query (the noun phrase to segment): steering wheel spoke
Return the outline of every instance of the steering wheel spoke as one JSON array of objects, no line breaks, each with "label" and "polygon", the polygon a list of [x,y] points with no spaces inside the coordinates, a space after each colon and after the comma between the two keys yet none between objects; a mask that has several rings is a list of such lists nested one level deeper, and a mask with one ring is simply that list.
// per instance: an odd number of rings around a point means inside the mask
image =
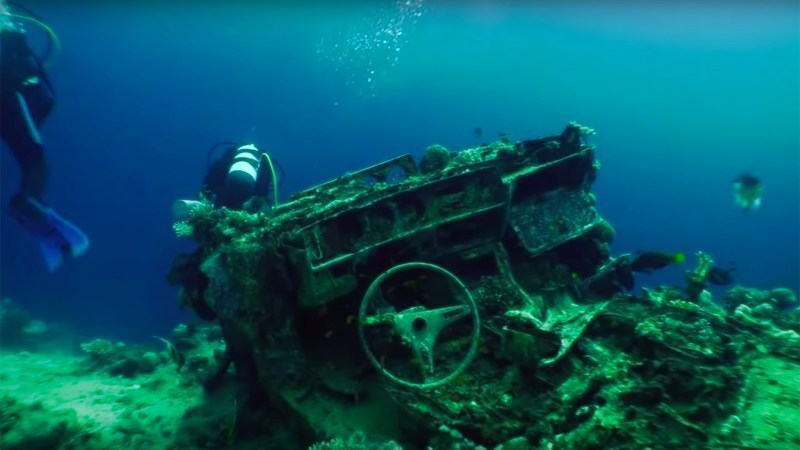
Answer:
[{"label": "steering wheel spoke", "polygon": [[392,325],[396,323],[397,314],[393,312],[385,312],[363,317],[361,320],[365,326],[370,326],[377,325],[388,324]]},{"label": "steering wheel spoke", "polygon": [[443,307],[427,311],[427,314],[431,316],[432,319],[442,324],[443,328],[469,315],[471,311],[469,305],[459,305],[457,306]]},{"label": "steering wheel spoke", "polygon": [[411,344],[412,349],[422,368],[423,375],[426,379],[434,374],[434,364],[433,343],[425,340],[414,340]]}]

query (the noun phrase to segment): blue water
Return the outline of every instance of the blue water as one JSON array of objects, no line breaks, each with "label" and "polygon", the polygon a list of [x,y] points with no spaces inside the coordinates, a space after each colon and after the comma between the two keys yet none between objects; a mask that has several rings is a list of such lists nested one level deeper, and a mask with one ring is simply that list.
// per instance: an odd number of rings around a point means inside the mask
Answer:
[{"label": "blue water", "polygon": [[[155,2],[103,7],[100,2],[25,2],[57,32],[63,46],[49,70],[58,93],[58,106],[42,130],[53,175],[47,201],[91,235],[90,251],[49,275],[32,239],[4,214],[0,229],[2,293],[45,320],[66,322],[86,334],[134,340],[165,332],[193,315],[176,307],[175,292],[164,279],[174,255],[194,246],[173,236],[170,208],[173,199],[195,197],[206,166],[206,150],[219,140],[253,141],[279,161],[288,175],[281,196],[401,153],[419,154],[433,142],[457,149],[480,143],[473,128],[482,127],[486,141],[505,131],[513,140],[559,133],[571,119],[595,129],[601,169],[594,188],[600,211],[617,229],[616,253],[655,249],[686,252],[690,263],[696,250],[710,251],[721,264],[737,263],[736,282],[757,288],[800,287],[800,39],[797,2],[772,2],[768,5],[663,2],[645,8],[633,2],[595,7],[584,1],[560,8],[549,6],[523,7],[516,3],[417,1],[411,3],[375,2],[370,5],[324,6],[303,2],[298,7],[198,2],[193,6],[155,6]],[[762,210],[743,214],[733,203],[731,178],[746,170],[763,179],[765,195]],[[4,208],[18,183],[18,171],[9,151],[2,151],[2,200]],[[640,285],[681,282],[684,266],[639,279]],[[30,39],[42,49],[42,34],[33,29]]]}]

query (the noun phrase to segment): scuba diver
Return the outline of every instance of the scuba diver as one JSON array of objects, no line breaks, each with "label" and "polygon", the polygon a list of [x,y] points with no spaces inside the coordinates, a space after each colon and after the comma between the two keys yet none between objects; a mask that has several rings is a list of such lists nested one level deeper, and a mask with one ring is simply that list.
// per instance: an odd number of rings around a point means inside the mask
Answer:
[{"label": "scuba diver", "polygon": [[[251,213],[266,212],[271,208],[267,198],[272,196],[273,202],[272,206],[277,206],[277,187],[283,183],[285,175],[281,166],[273,162],[268,154],[260,151],[255,145],[220,142],[208,150],[208,169],[203,180],[200,194],[202,198],[208,200],[217,208],[224,207],[229,209],[246,211]],[[201,202],[193,200],[178,200],[173,205],[173,215],[176,220],[181,220],[186,217],[191,209]],[[212,163],[211,155],[222,146],[226,147],[222,155]]]},{"label": "scuba diver", "polygon": [[242,145],[227,143],[222,143],[214,146],[209,152],[209,159],[212,152],[223,145],[227,146],[224,152],[214,163],[210,165],[203,182],[203,194],[213,201],[215,207],[225,207],[231,209],[253,212],[266,211],[269,207],[267,200],[271,190],[275,206],[277,203],[277,187],[283,180],[278,180],[272,160],[267,153],[263,153],[254,145],[250,144]]},{"label": "scuba diver", "polygon": [[48,45],[57,44],[57,39],[51,29],[34,17],[12,13],[5,1],[0,1],[0,99],[0,136],[14,156],[21,170],[21,186],[11,200],[10,213],[21,225],[37,239],[49,271],[53,272],[60,267],[65,257],[77,257],[84,253],[89,245],[89,240],[81,230],[63,218],[47,205],[44,200],[49,174],[44,155],[44,149],[38,129],[50,114],[54,105],[55,98],[52,86],[45,70],[46,62],[34,55],[27,43],[23,21],[33,23],[43,28],[52,39]]},{"label": "scuba diver", "polygon": [[752,210],[758,210],[761,205],[763,194],[763,187],[761,181],[756,177],[747,173],[743,173],[732,180],[734,193],[735,203],[745,212]]}]

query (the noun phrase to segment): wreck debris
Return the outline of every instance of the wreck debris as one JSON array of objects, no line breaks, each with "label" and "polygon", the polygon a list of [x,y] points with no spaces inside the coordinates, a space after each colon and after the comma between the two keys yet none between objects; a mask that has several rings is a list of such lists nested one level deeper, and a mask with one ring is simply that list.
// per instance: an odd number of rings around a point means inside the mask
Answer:
[{"label": "wreck debris", "polygon": [[[797,434],[759,431],[752,413],[783,394],[756,395],[762,383],[771,383],[758,368],[765,364],[783,364],[786,371],[800,370],[799,317],[792,293],[780,290],[767,293],[735,287],[719,307],[705,287],[712,257],[702,251],[683,288],[655,287],[634,296],[630,255],[612,255],[613,227],[598,214],[591,188],[600,167],[588,138],[594,130],[572,123],[559,135],[517,142],[505,140],[456,152],[430,146],[419,167],[410,155],[403,155],[295,194],[267,215],[197,207],[177,229],[192,236],[201,246],[204,260],[200,268],[209,281],[202,298],[223,326],[229,354],[238,371],[273,403],[294,416],[300,434],[310,431],[317,440],[344,439],[358,431],[381,435],[408,448],[493,448],[728,448],[732,445],[763,446],[768,434],[785,448],[800,444]],[[347,411],[371,407],[398,418],[391,427],[345,419]],[[788,404],[797,409],[797,397],[787,393]],[[408,426],[418,431],[412,437],[404,431]]]}]

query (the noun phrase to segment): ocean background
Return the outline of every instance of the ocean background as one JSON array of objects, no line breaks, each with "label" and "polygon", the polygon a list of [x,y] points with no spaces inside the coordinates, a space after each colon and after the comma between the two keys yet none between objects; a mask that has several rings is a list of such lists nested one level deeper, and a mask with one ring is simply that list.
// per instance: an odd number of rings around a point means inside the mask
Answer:
[{"label": "ocean background", "polygon": [[[405,152],[419,157],[427,146],[440,143],[455,151],[495,139],[504,132],[513,140],[557,134],[572,120],[597,130],[593,139],[602,166],[594,187],[600,212],[617,230],[614,253],[657,250],[686,252],[687,264],[637,278],[637,287],[682,282],[684,270],[693,267],[697,250],[709,251],[722,266],[736,262],[735,282],[756,288],[800,287],[800,13],[797,2],[601,2],[558,3],[420,0],[359,3],[193,2],[64,2],[20,1],[44,19],[62,41],[49,72],[58,94],[56,109],[41,130],[52,172],[48,203],[87,232],[92,242],[89,252],[49,275],[34,240],[5,214],[20,177],[10,151],[1,151],[0,293],[43,320],[68,324],[84,335],[151,342],[150,335],[166,335],[180,321],[195,320],[191,312],[178,310],[175,291],[164,279],[175,254],[195,248],[193,242],[174,237],[170,207],[175,198],[195,198],[207,165],[207,150],[219,141],[250,141],[269,152],[286,171],[280,197]],[[746,170],[762,179],[765,193],[762,210],[744,213],[734,205],[730,180]],[[43,32],[30,25],[31,46],[44,49]]]}]

